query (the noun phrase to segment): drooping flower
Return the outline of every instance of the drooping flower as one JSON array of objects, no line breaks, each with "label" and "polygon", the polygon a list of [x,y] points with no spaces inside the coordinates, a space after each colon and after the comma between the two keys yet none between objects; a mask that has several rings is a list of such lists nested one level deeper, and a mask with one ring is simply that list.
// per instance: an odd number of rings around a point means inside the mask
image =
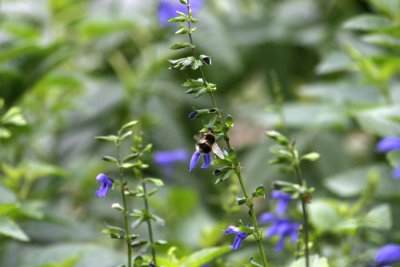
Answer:
[{"label": "drooping flower", "polygon": [[187,160],[188,158],[188,152],[184,149],[176,149],[178,150],[163,151],[159,151],[154,153],[154,162],[164,170],[166,175],[170,177],[173,175],[174,165],[177,162],[183,162]]},{"label": "drooping flower", "polygon": [[191,172],[196,166],[200,158],[201,154],[203,154],[204,163],[203,164],[201,167],[202,168],[207,168],[210,166],[211,162],[211,157],[209,153],[202,153],[196,150],[193,154],[190,162],[189,171]]},{"label": "drooping flower", "polygon": [[[387,137],[378,142],[377,147],[376,147],[378,152],[389,152],[397,150],[400,150],[400,138],[398,137]],[[398,167],[393,170],[393,175],[395,179],[400,179],[400,167]]]},{"label": "drooping flower", "polygon": [[283,215],[286,211],[287,207],[289,203],[292,198],[291,195],[287,194],[284,193],[278,190],[274,190],[271,192],[271,196],[272,198],[277,200],[277,204],[275,212],[279,215]]},{"label": "drooping flower", "polygon": [[383,246],[376,252],[375,260],[375,264],[380,267],[390,267],[386,265],[388,264],[392,264],[393,263],[400,262],[400,245],[392,244],[387,244]]},{"label": "drooping flower", "polygon": [[105,197],[108,192],[108,190],[112,187],[113,181],[112,179],[108,178],[105,174],[101,173],[96,177],[97,182],[101,183],[100,189],[96,191],[96,193],[97,197],[101,198]]},{"label": "drooping flower", "polygon": [[274,248],[278,251],[283,250],[285,239],[289,237],[291,238],[291,243],[296,243],[298,239],[298,231],[297,233],[298,228],[301,224],[298,222],[293,222],[287,218],[280,218],[271,213],[266,212],[262,214],[259,219],[260,223],[267,223],[272,225],[267,229],[266,233],[266,237],[269,238],[276,235],[280,237],[278,242]]},{"label": "drooping flower", "polygon": [[[177,0],[161,0],[158,7],[158,15],[159,21],[162,26],[167,26],[168,24],[168,20],[177,16],[176,10],[177,11],[187,14],[187,7],[181,3]],[[203,0],[190,0],[190,6],[192,10],[194,16],[203,5]]]},{"label": "drooping flower", "polygon": [[241,242],[249,235],[245,232],[240,231],[238,227],[233,226],[229,226],[225,231],[224,233],[227,234],[234,234],[235,236],[233,244],[231,246],[232,250],[236,250],[240,247],[241,243]]}]

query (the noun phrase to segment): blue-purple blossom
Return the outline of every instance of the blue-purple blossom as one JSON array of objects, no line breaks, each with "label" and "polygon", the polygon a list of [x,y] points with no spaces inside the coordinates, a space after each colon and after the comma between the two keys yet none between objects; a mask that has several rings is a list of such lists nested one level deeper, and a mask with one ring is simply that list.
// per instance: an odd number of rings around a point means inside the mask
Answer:
[{"label": "blue-purple blossom", "polygon": [[[187,7],[183,4],[181,3],[177,0],[161,0],[158,7],[158,15],[159,21],[162,26],[167,26],[168,24],[168,20],[177,16],[176,10],[177,11],[187,14]],[[203,5],[203,0],[190,0],[190,6],[192,10],[192,12],[194,16]]]},{"label": "blue-purple blossom", "polygon": [[178,150],[163,151],[159,151],[154,153],[154,162],[164,170],[167,176],[171,177],[173,174],[174,168],[174,164],[177,162],[185,162],[188,158],[189,157],[188,152],[184,149],[176,149]]},{"label": "blue-purple blossom", "polygon": [[202,153],[196,150],[193,154],[190,162],[189,171],[191,172],[196,166],[200,158],[201,154],[203,154],[204,163],[203,164],[201,167],[202,168],[207,168],[210,166],[211,162],[211,157],[209,153]]},{"label": "blue-purple blossom", "polygon": [[[378,142],[377,147],[377,151],[380,152],[388,152],[398,150],[400,150],[400,138],[398,137],[387,137]],[[400,179],[400,167],[398,167],[393,170],[393,175],[395,179]]]},{"label": "blue-purple blossom", "polygon": [[108,192],[108,190],[112,187],[113,181],[112,179],[108,178],[105,174],[101,173],[96,177],[97,182],[101,183],[100,189],[96,191],[96,193],[97,197],[101,198],[105,197]]},{"label": "blue-purple blossom", "polygon": [[249,235],[245,232],[240,231],[238,227],[233,226],[229,226],[225,231],[224,233],[227,234],[234,234],[235,236],[233,244],[231,246],[232,250],[236,250],[240,247],[241,243],[241,242]]},{"label": "blue-purple blossom", "polygon": [[393,263],[400,262],[400,245],[392,244],[387,244],[383,246],[376,252],[375,260],[375,264],[380,267],[391,267],[386,264],[391,264]]},{"label": "blue-purple blossom", "polygon": [[291,243],[296,243],[298,239],[298,231],[297,233],[298,228],[301,224],[298,222],[293,222],[287,218],[280,218],[271,213],[263,213],[259,218],[260,223],[268,223],[272,225],[267,229],[266,234],[267,239],[273,237],[271,236],[277,235],[280,237],[278,242],[275,247],[276,250],[279,251],[283,249],[285,240],[286,238],[290,237]]},{"label": "blue-purple blossom", "polygon": [[275,212],[279,215],[283,215],[286,211],[287,207],[289,203],[292,198],[291,195],[287,194],[284,193],[278,190],[274,190],[271,192],[271,196],[272,198],[277,200],[277,204]]}]

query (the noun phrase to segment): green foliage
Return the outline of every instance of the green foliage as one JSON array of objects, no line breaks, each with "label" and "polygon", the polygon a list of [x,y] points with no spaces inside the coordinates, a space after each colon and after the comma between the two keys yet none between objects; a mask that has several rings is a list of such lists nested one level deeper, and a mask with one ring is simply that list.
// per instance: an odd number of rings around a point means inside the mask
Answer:
[{"label": "green foliage", "polygon": [[[372,264],[376,248],[385,243],[399,243],[398,206],[400,185],[392,176],[392,167],[399,166],[398,152],[378,156],[374,151],[377,138],[400,135],[399,38],[400,1],[392,0],[325,1],[302,0],[262,1],[234,0],[204,1],[197,29],[186,25],[198,23],[198,19],[180,12],[171,20],[183,24],[177,28],[160,26],[156,17],[158,1],[84,1],[80,0],[22,1],[2,0],[2,11],[0,55],[0,266],[40,267],[61,266],[116,266],[123,261],[125,251],[104,236],[110,236],[125,241],[127,237],[118,212],[108,208],[116,202],[140,224],[129,237],[137,247],[146,248],[145,220],[153,221],[156,236],[170,241],[170,245],[159,246],[156,239],[158,266],[199,266],[208,263],[213,267],[244,265],[255,266],[261,261],[254,252],[258,248],[252,236],[240,250],[231,253],[222,229],[248,214],[247,205],[254,201],[257,213],[269,210],[266,200],[271,187],[290,194],[296,199],[313,194],[309,204],[312,251],[320,253],[311,257],[311,263],[317,266],[364,266]],[[223,160],[213,155],[212,175],[198,169],[188,175],[188,161],[174,163],[171,174],[164,167],[152,163],[152,152],[182,148],[194,151],[193,132],[206,132],[212,126],[222,151],[227,150]],[[131,187],[124,192],[137,210],[124,209],[117,191],[100,200],[95,198],[96,173],[108,171],[115,181],[114,191],[122,187],[118,177],[119,167]],[[274,253],[269,240],[262,241],[272,266],[304,266],[304,260],[294,258],[302,251]],[[307,183],[302,187],[296,182],[291,164],[298,160]],[[142,143],[141,148],[121,147],[121,157],[117,158],[111,144],[122,142]],[[236,178],[238,169],[242,172],[250,201],[241,193]],[[293,143],[272,131],[295,137],[297,156],[284,147]],[[272,155],[268,152],[271,144],[261,133],[270,130],[276,145]],[[139,265],[151,260],[139,250],[133,250]],[[147,193],[135,177],[134,169],[141,172],[148,187]],[[300,220],[300,208],[290,205],[289,216]],[[93,142],[92,135],[111,132],[120,128],[120,133],[98,137],[102,142]],[[221,109],[209,106],[206,101],[211,92]],[[153,215],[143,211],[143,201],[147,196]],[[225,145],[225,135],[229,132],[233,150]],[[138,122],[119,127],[132,117],[138,118]],[[195,44],[182,39],[193,32]],[[171,71],[167,73],[168,58],[174,58]],[[139,138],[133,124],[147,134]],[[184,89],[190,96],[182,94],[181,81],[185,78]],[[196,112],[188,123],[187,115],[191,110]],[[199,75],[200,67],[211,84]],[[155,213],[165,218],[165,228],[158,226],[164,222]],[[175,71],[184,68],[184,78]],[[99,155],[106,155],[103,162],[97,159]],[[192,49],[202,52],[193,56]],[[187,5],[187,0],[175,1]],[[118,165],[115,171],[109,163]],[[179,35],[171,39],[175,30]]]}]

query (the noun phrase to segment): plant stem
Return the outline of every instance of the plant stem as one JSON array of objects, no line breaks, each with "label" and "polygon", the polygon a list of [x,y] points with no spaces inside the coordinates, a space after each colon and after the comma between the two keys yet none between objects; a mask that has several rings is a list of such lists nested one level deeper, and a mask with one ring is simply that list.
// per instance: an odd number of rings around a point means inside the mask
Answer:
[{"label": "plant stem", "polygon": [[119,172],[120,184],[121,196],[123,204],[123,209],[124,207],[123,214],[124,220],[125,236],[127,247],[127,257],[128,267],[132,267],[132,258],[131,243],[131,239],[129,227],[128,212],[128,208],[125,193],[125,182],[123,178],[123,168],[119,166],[121,165],[120,158],[120,144],[118,141],[116,145],[117,149],[117,156]]},{"label": "plant stem", "polygon": [[247,205],[249,208],[250,213],[252,220],[253,225],[255,234],[254,236],[258,244],[259,249],[264,267],[268,267],[268,263],[266,257],[264,249],[262,242],[262,234],[260,233],[254,208],[254,203],[252,198],[250,199],[243,181],[240,169],[240,164],[237,164],[235,171],[237,175],[242,191],[246,199]]},{"label": "plant stem", "polygon": [[[154,243],[153,232],[152,228],[151,219],[148,217],[146,217],[146,222],[147,224],[149,237],[151,248],[152,257],[154,266],[157,266],[156,259],[155,245]],[[146,215],[149,215],[150,213],[148,201],[147,191],[146,184],[142,176],[140,171],[136,172],[139,176],[143,189],[144,196],[143,197],[146,213]]]},{"label": "plant stem", "polygon": [[[254,229],[254,236],[258,244],[259,249],[264,267],[268,267],[268,264],[262,242],[262,235],[260,232],[254,208],[254,203],[253,198],[249,197],[249,195],[243,181],[240,164],[237,160],[234,165],[236,174],[238,178],[243,194],[246,199],[247,207],[248,205]],[[189,19],[188,24],[189,33],[188,34],[190,42],[192,46],[192,53],[195,58],[198,58],[198,54],[194,44],[193,38],[191,32],[191,26],[190,19],[192,18],[191,13],[190,4],[190,0],[188,0],[187,10]],[[217,117],[221,124],[225,125],[222,114],[218,107],[215,99],[212,92],[209,90],[209,95],[213,106],[217,112]],[[228,133],[224,130],[224,139],[229,151],[233,150],[233,149],[230,143],[230,139]],[[204,86],[207,87],[208,83],[206,79],[205,75],[201,66],[199,66],[199,69]]]},{"label": "plant stem", "polygon": [[[310,267],[309,256],[309,246],[308,248],[309,242],[309,238],[308,219],[308,215],[306,199],[303,197],[301,199],[302,212],[303,216],[303,230],[304,234],[305,252],[306,267]],[[296,175],[297,181],[298,179],[298,183],[302,188],[304,185],[304,180],[302,179],[301,172],[297,155],[298,154],[294,152],[294,148],[292,145],[291,150],[291,152],[295,160],[295,161],[293,165]]]}]

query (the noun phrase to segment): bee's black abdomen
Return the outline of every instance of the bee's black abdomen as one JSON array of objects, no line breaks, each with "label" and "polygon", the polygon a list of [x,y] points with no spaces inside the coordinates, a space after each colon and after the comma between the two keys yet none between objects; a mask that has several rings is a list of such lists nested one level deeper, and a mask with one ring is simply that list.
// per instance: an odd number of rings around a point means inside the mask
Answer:
[{"label": "bee's black abdomen", "polygon": [[215,136],[212,134],[209,133],[205,135],[204,138],[206,140],[211,144],[215,143]]},{"label": "bee's black abdomen", "polygon": [[200,152],[205,153],[210,153],[212,149],[212,147],[207,143],[205,142],[201,143],[203,142],[198,142],[197,145],[200,151]]}]

